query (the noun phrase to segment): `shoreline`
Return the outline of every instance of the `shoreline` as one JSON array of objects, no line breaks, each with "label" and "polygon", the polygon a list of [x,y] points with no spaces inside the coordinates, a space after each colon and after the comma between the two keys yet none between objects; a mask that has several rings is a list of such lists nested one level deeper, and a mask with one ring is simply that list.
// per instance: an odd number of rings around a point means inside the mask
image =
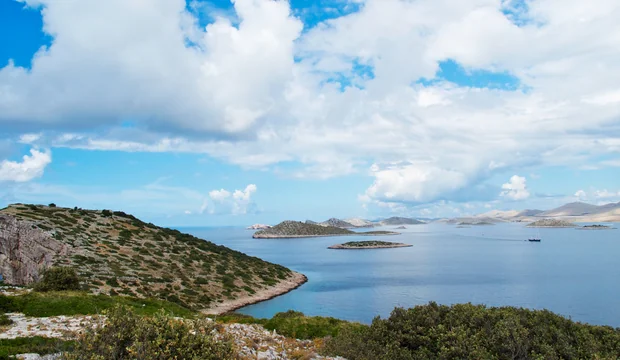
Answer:
[{"label": "shoreline", "polygon": [[238,309],[247,306],[272,299],[290,292],[298,288],[307,282],[308,278],[303,274],[293,271],[293,276],[271,287],[257,291],[254,295],[249,295],[233,300],[228,300],[221,303],[214,304],[207,308],[199,311],[202,313],[208,315],[221,315]]}]

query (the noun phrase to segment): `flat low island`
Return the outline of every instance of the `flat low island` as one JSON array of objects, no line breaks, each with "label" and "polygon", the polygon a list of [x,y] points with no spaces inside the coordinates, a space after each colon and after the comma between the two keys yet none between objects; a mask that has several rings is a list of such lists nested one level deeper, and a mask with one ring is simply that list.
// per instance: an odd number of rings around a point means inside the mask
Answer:
[{"label": "flat low island", "polygon": [[383,241],[379,241],[373,240],[375,241],[356,241],[339,244],[328,247],[328,249],[372,249],[393,248],[409,247],[413,246],[409,244],[390,242]]}]

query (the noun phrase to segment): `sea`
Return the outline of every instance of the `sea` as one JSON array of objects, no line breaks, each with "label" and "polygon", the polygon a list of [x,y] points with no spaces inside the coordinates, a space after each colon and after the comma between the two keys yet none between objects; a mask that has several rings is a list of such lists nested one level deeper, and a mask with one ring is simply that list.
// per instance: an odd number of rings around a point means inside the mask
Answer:
[{"label": "sea", "polygon": [[[376,316],[387,318],[395,307],[407,308],[433,301],[442,304],[470,303],[491,306],[513,306],[534,309],[547,309],[579,322],[620,327],[620,230],[579,230],[571,228],[528,229],[524,223],[506,223],[484,226],[458,227],[447,224],[432,223],[421,225],[408,225],[406,230],[394,230],[395,226],[371,229],[400,231],[401,235],[372,237],[358,236],[285,239],[252,239],[253,231],[234,227],[208,228],[179,228],[200,238],[282,265],[306,275],[309,281],[299,288],[279,297],[242,308],[237,311],[263,319],[290,309],[314,316],[328,316],[369,324]],[[355,250],[329,250],[328,246],[349,241],[378,240],[399,242],[414,245],[406,248]],[[538,236],[543,240],[539,243],[527,242],[528,238]]]}]

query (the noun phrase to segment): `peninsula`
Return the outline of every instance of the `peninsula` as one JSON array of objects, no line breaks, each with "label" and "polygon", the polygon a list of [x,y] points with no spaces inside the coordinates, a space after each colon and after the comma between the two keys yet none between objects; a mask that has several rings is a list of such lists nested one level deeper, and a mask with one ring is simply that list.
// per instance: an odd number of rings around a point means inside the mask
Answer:
[{"label": "peninsula", "polygon": [[380,241],[374,240],[372,241],[356,241],[339,244],[328,247],[328,249],[375,249],[392,248],[413,247],[409,244]]},{"label": "peninsula", "polygon": [[543,219],[536,221],[527,225],[527,227],[534,227],[555,228],[574,228],[575,224],[565,220],[555,219]]},{"label": "peninsula", "polygon": [[307,281],[305,276],[279,265],[267,262],[172,229],[163,228],[142,221],[121,211],[72,209],[57,207],[53,204],[49,206],[16,204],[0,210],[0,268],[5,284],[28,285],[38,282],[47,268],[58,266],[73,268],[82,280],[82,286],[91,293],[160,299],[175,303],[189,309],[211,313],[222,313],[249,304],[269,299],[295,289]]},{"label": "peninsula", "polygon": [[261,230],[254,233],[253,238],[293,238],[316,237],[339,236],[364,236],[387,235],[399,235],[400,233],[388,231],[355,232],[350,230],[332,226],[325,226],[306,222],[292,221],[285,221],[271,228]]}]

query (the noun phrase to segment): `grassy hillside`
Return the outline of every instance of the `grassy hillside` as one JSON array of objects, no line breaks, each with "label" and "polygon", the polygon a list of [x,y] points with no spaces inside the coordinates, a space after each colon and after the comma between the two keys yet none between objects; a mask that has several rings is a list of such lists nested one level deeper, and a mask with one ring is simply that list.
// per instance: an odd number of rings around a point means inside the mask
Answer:
[{"label": "grassy hillside", "polygon": [[128,214],[106,210],[100,211],[16,204],[0,210],[0,214],[7,214],[31,223],[57,240],[69,246],[68,254],[54,259],[54,265],[74,267],[89,290],[94,293],[117,294],[164,299],[192,309],[203,309],[212,304],[253,294],[259,290],[273,286],[294,275],[289,269],[212,243],[178,231],[159,227],[149,223],[145,223]]}]

